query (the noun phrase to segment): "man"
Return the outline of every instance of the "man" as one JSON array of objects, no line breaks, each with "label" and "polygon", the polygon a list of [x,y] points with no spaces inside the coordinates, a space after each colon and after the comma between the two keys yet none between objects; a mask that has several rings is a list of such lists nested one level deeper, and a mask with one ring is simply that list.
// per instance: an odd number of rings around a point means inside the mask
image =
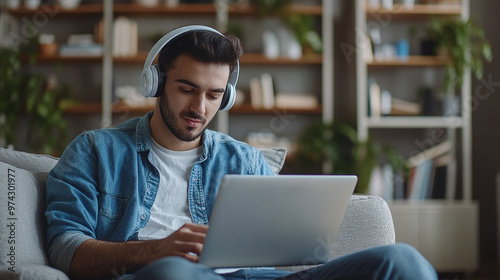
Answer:
[{"label": "man", "polygon": [[251,174],[274,175],[272,170],[257,150],[226,135],[205,129],[224,102],[233,72],[237,69],[242,50],[239,40],[229,34],[223,35],[205,28],[189,28],[172,39],[163,47],[158,60],[159,82],[153,90],[158,98],[155,111],[139,118],[128,121],[115,129],[102,129],[83,133],[68,146],[56,167],[51,171],[47,184],[47,209],[49,257],[53,265],[75,278],[109,278],[124,274],[123,279],[245,279],[253,277],[260,279],[274,279],[287,276],[291,279],[373,279],[436,279],[435,272],[428,262],[409,246],[399,245],[375,248],[342,258],[310,271],[292,275],[288,272],[269,270],[242,270],[221,275],[197,263],[208,228],[209,218],[221,179],[226,174]]}]

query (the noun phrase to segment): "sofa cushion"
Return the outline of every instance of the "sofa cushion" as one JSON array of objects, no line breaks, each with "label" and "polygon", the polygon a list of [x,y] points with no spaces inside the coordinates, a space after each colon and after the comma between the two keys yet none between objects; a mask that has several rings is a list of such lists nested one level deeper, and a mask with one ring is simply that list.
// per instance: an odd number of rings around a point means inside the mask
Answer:
[{"label": "sofa cushion", "polygon": [[282,148],[261,148],[259,150],[275,174],[278,174],[281,170],[284,164],[286,157],[287,152],[286,149]]},{"label": "sofa cushion", "polygon": [[0,251],[4,252],[0,258],[0,264],[1,270],[7,269],[15,272],[17,267],[24,264],[29,264],[48,265],[48,260],[45,251],[45,220],[44,216],[45,194],[45,185],[47,178],[47,172],[32,172],[0,161],[0,215],[1,227],[6,230],[0,231]]},{"label": "sofa cushion", "polygon": [[6,163],[22,169],[34,172],[44,172],[48,173],[55,165],[57,163],[58,159],[49,155],[29,153],[7,149],[0,148],[0,162]]}]

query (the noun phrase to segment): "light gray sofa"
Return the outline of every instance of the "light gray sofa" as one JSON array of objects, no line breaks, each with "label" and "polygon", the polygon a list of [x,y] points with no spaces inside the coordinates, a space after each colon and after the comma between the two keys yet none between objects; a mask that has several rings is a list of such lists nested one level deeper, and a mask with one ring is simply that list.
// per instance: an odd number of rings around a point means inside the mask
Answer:
[{"label": "light gray sofa", "polygon": [[[44,215],[45,195],[45,184],[48,173],[57,162],[57,158],[45,155],[33,154],[0,148],[0,228],[0,279],[5,280],[17,279],[44,280],[69,279],[64,273],[51,267],[45,252],[45,219]],[[382,198],[372,196],[353,195],[331,252],[331,258],[335,258],[370,247],[395,243],[395,234],[391,214],[387,204]],[[261,152],[278,174],[283,164],[286,153],[283,149],[265,149]],[[278,269],[299,270],[307,267],[283,267]]]}]

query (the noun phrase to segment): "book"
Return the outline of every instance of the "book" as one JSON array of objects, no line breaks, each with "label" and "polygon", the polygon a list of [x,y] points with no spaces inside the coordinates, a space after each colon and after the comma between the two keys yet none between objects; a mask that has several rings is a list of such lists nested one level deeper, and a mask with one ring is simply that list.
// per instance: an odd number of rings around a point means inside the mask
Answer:
[{"label": "book", "polygon": [[380,101],[381,99],[380,104],[381,115],[390,115],[392,110],[392,97],[389,91],[385,90],[384,90],[381,92]]},{"label": "book", "polygon": [[383,188],[383,195],[382,197],[388,202],[392,201],[394,197],[394,193],[395,181],[394,171],[391,165],[387,163],[382,166],[382,174],[384,187]]},{"label": "book", "polygon": [[250,90],[251,106],[254,108],[259,109],[257,108],[262,108],[263,104],[262,103],[262,99],[261,82],[259,78],[255,77],[250,79]]},{"label": "book", "polygon": [[418,103],[404,100],[392,97],[391,101],[392,105],[390,113],[392,115],[417,115],[421,114],[422,110],[422,106]]},{"label": "book", "polygon": [[275,99],[276,107],[280,108],[299,109],[314,109],[318,107],[319,103],[317,98],[311,94],[304,93],[304,94],[280,93],[278,93]]},{"label": "book", "polygon": [[428,190],[427,197],[433,199],[444,199],[446,192],[446,181],[447,167],[451,161],[451,157],[449,153],[448,153],[434,159],[433,162],[434,167],[433,168],[430,180],[431,182],[431,188]]},{"label": "book", "polygon": [[430,186],[430,179],[433,166],[433,160],[425,160],[415,167],[414,175],[412,178],[413,182],[412,183],[412,187],[408,195],[408,199],[413,200],[422,200],[427,198],[427,193]]},{"label": "book", "polygon": [[270,109],[274,107],[275,105],[275,94],[274,89],[273,80],[272,76],[268,73],[263,73],[260,78],[261,82],[262,103],[262,107],[266,109]]},{"label": "book", "polygon": [[451,150],[452,146],[452,145],[451,141],[447,140],[444,141],[424,150],[417,153],[412,156],[408,159],[408,163],[412,166],[414,167],[419,165],[424,161],[428,160],[429,159],[433,159],[443,155],[447,153]]},{"label": "book", "polygon": [[128,18],[123,16],[118,16],[115,20],[113,27],[113,56],[118,57],[126,57],[133,56],[137,55],[138,35],[137,26],[136,22]]},{"label": "book", "polygon": [[370,107],[369,109],[371,118],[372,117],[380,117],[381,115],[381,91],[380,87],[374,79],[370,84],[369,87],[369,102]]},{"label": "book", "polygon": [[103,53],[103,46],[99,44],[89,44],[87,45],[64,45],[60,47],[59,51],[59,55],[62,57],[94,57],[101,56]]}]

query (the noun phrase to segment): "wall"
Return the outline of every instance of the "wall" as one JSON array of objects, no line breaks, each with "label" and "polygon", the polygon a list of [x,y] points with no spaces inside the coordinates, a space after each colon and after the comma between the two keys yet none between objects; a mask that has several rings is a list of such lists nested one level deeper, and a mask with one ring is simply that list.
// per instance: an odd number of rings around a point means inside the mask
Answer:
[{"label": "wall", "polygon": [[500,142],[500,130],[498,124],[500,117],[500,39],[497,35],[498,21],[498,16],[497,12],[500,8],[500,1],[473,0],[471,4],[471,16],[475,22],[484,27],[488,40],[492,43],[494,61],[485,65],[483,82],[473,81],[472,88],[473,96],[472,100],[473,108],[472,116],[473,120],[473,177],[474,197],[480,201],[480,253],[483,270],[488,270],[490,274],[497,272],[497,247],[498,228],[496,216],[497,197],[495,189],[496,174],[500,171],[500,166],[497,162],[500,157],[500,150],[496,148]]}]

